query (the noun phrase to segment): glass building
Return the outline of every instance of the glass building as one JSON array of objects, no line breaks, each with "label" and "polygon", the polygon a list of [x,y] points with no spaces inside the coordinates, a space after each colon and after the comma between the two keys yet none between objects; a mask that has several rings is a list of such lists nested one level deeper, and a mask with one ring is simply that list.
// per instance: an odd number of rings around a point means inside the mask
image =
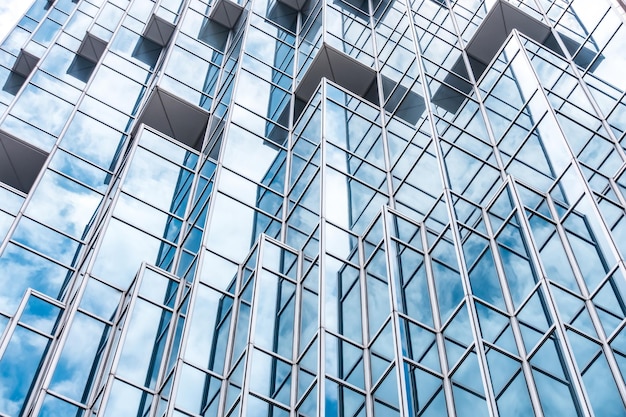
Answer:
[{"label": "glass building", "polygon": [[427,417],[626,416],[626,15],[623,0],[37,0],[0,46],[0,417],[190,417]]}]

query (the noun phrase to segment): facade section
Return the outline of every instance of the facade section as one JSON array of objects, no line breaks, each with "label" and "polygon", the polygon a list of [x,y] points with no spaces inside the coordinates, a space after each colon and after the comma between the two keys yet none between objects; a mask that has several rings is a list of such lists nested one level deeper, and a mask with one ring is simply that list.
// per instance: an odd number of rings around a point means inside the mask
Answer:
[{"label": "facade section", "polygon": [[616,417],[626,415],[626,82],[623,76],[626,27],[622,0],[60,0],[37,0],[0,46],[0,416],[408,417],[419,416],[552,416]]}]

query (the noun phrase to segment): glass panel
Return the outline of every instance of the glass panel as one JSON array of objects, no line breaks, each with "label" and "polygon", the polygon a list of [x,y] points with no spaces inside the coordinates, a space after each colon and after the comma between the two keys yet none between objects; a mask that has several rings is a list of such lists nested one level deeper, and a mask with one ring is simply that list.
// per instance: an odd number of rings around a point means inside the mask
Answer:
[{"label": "glass panel", "polygon": [[49,344],[49,339],[20,326],[17,326],[0,361],[0,385],[4,388],[0,393],[0,412],[13,416],[20,415],[33,379],[37,376],[42,358]]},{"label": "glass panel", "polygon": [[128,327],[117,369],[119,375],[141,386],[154,387],[161,364],[161,360],[167,339],[172,313],[157,307],[145,301],[138,299],[129,319]]},{"label": "glass panel", "polygon": [[54,298],[60,297],[63,288],[70,275],[69,271],[63,267],[14,244],[9,244],[0,258],[0,268],[3,272],[0,276],[0,283],[3,289],[2,303],[0,303],[0,310],[12,315],[20,301],[27,288],[32,288]]},{"label": "glass panel", "polygon": [[109,417],[113,417],[125,415],[144,415],[145,412],[148,411],[152,401],[152,395],[146,392],[118,380],[114,380],[112,386],[111,392],[107,400],[104,416]]},{"label": "glass panel", "polygon": [[88,316],[81,313],[77,313],[72,323],[62,352],[50,383],[50,389],[76,401],[83,402],[87,400],[91,388],[95,381],[95,377],[109,333],[109,326]]},{"label": "glass panel", "polygon": [[61,308],[31,294],[19,319],[20,323],[28,325],[44,333],[53,334],[60,314],[62,310]]}]

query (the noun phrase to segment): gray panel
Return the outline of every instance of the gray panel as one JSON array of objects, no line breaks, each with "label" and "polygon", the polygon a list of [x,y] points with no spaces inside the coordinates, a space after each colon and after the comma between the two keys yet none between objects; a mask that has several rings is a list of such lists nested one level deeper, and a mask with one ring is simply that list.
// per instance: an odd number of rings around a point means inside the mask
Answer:
[{"label": "gray panel", "polygon": [[468,42],[467,53],[477,60],[485,64],[489,64],[501,47],[512,30],[516,29],[523,34],[539,43],[543,43],[550,33],[549,27],[526,13],[504,1],[499,0],[489,12],[469,43]]},{"label": "gray panel", "polygon": [[157,16],[156,14],[153,14],[150,19],[146,26],[143,36],[147,39],[161,46],[165,46],[169,41],[174,31],[175,27],[174,25]]},{"label": "gray panel", "polygon": [[213,3],[209,16],[210,19],[230,29],[234,28],[239,18],[243,12],[243,7],[240,5],[230,0],[218,0]]},{"label": "gray panel", "polygon": [[304,7],[307,2],[306,0],[276,0],[279,2],[299,11]]},{"label": "gray panel", "polygon": [[29,75],[36,66],[39,60],[39,58],[28,52],[22,49],[19,54],[15,63],[12,71],[24,77],[28,77]]},{"label": "gray panel", "polygon": [[369,93],[373,84],[376,82],[376,73],[372,68],[368,67],[349,56],[324,43],[316,55],[297,87],[296,92],[296,97],[301,100],[307,102],[316,90],[322,78],[326,78],[359,96],[363,98],[374,99]]},{"label": "gray panel", "polygon": [[106,48],[107,44],[105,41],[90,33],[87,33],[80,46],[77,54],[88,60],[94,62],[98,62],[103,54]]},{"label": "gray panel", "polygon": [[0,132],[0,181],[25,193],[28,193],[45,162],[47,157],[47,153],[23,142],[3,132]]},{"label": "gray panel", "polygon": [[184,101],[168,93],[160,88],[156,88],[148,100],[147,104],[137,121],[137,126],[143,123],[176,140],[184,144],[197,150],[201,149],[203,137],[208,122],[209,114],[204,110],[190,103]]}]

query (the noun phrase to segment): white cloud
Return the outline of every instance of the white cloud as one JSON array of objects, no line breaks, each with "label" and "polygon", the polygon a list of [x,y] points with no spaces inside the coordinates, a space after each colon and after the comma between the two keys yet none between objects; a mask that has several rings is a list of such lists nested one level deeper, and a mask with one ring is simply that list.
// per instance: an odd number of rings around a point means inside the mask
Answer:
[{"label": "white cloud", "polygon": [[15,26],[20,19],[26,12],[33,2],[32,1],[18,0],[3,0],[0,6],[0,40],[4,40],[9,31]]}]

